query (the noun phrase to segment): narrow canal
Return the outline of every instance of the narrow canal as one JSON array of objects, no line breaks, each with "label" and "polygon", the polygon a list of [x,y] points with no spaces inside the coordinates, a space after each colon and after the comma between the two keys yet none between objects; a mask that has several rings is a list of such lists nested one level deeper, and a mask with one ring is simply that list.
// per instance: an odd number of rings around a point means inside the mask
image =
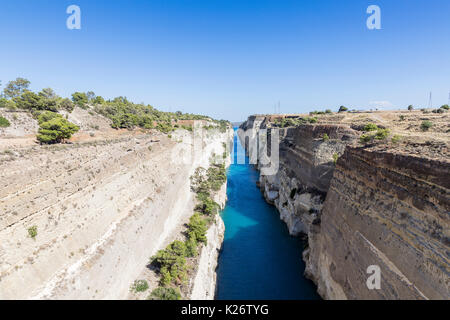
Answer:
[{"label": "narrow canal", "polygon": [[[250,164],[237,164],[234,160],[228,171],[227,205],[221,214],[226,228],[223,249],[219,258],[218,279],[218,299],[320,299],[316,292],[314,284],[303,276],[305,265],[301,258],[303,246],[299,238],[295,238],[290,236],[286,225],[280,219],[276,208],[267,204],[255,182],[259,179],[259,173]],[[235,134],[235,155],[246,153]]]}]

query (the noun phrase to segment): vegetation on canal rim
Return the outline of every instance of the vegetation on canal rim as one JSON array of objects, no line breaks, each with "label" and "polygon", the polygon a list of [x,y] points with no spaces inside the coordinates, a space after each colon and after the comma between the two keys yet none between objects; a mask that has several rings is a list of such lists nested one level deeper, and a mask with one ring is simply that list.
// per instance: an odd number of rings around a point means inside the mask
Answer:
[{"label": "vegetation on canal rim", "polygon": [[318,119],[317,117],[296,117],[294,118],[279,118],[275,119],[274,124],[273,122],[274,127],[285,128],[290,127],[294,127],[309,123],[311,124],[316,123],[317,123]]},{"label": "vegetation on canal rim", "polygon": [[174,288],[170,287],[169,288],[163,287],[159,287],[155,289],[154,289],[150,295],[147,299],[150,300],[180,300],[181,298],[181,294],[178,288]]},{"label": "vegetation on canal rim", "polygon": [[132,285],[130,289],[133,292],[145,292],[147,289],[148,291],[149,286],[146,280],[136,280]]},{"label": "vegetation on canal rim", "polygon": [[211,192],[215,192],[220,190],[221,186],[226,182],[226,172],[224,164],[212,164],[207,170],[201,167],[197,168],[193,176],[191,176],[191,190],[195,192],[198,195],[196,197],[199,203],[196,207],[196,210],[206,215],[212,216],[218,212],[219,207],[217,203],[211,198]]},{"label": "vegetation on canal rim", "polygon": [[[111,126],[117,129],[121,128],[132,129],[137,127],[145,129],[156,129],[167,134],[174,130],[179,120],[207,120],[212,123],[205,129],[213,129],[217,128],[223,132],[225,132],[229,126],[229,122],[224,120],[215,120],[207,116],[184,113],[180,111],[174,112],[166,112],[160,111],[148,104],[137,104],[130,101],[125,97],[120,96],[113,99],[107,100],[91,91],[85,92],[76,92],[71,95],[71,99],[60,97],[50,88],[46,88],[37,93],[29,90],[30,82],[26,79],[18,78],[15,80],[8,82],[0,96],[0,108],[5,108],[11,111],[20,110],[30,112],[36,119],[43,111],[50,111],[56,113],[64,110],[70,112],[77,106],[83,109],[89,109],[91,114],[95,112],[104,116],[111,120]],[[42,132],[39,140],[43,143],[53,143],[62,142],[65,138],[54,132]],[[52,129],[48,129],[46,124],[42,130],[47,130],[66,131],[68,126],[73,131],[74,127],[70,127],[70,122],[62,120],[53,120]],[[192,132],[192,126],[188,125],[182,125],[181,127]]]},{"label": "vegetation on canal rim", "polygon": [[3,127],[9,127],[10,125],[10,121],[9,123],[8,119],[4,118],[5,117],[0,116],[0,129],[1,127],[5,128]]},{"label": "vegetation on canal rim", "polygon": [[334,153],[333,156],[333,161],[334,165],[336,165],[339,158],[339,154],[338,153]]},{"label": "vegetation on canal rim", "polygon": [[422,131],[428,131],[433,125],[432,121],[426,120],[421,123],[421,127]]},{"label": "vegetation on canal rim", "polygon": [[364,126],[363,131],[368,132],[374,131],[378,130],[378,126],[376,124],[372,123],[368,123],[368,124]]},{"label": "vegetation on canal rim", "polygon": [[45,111],[38,116],[38,122],[40,127],[38,133],[37,138],[41,143],[50,144],[59,143],[65,140],[70,138],[73,134],[79,130],[79,127],[65,119],[60,114],[49,111]]},{"label": "vegetation on canal rim", "polygon": [[[385,141],[388,137],[390,135],[390,131],[389,129],[385,129],[379,128],[375,125],[376,129],[373,128],[375,127],[368,127],[369,130],[365,130],[366,128],[363,130],[365,131],[370,131],[360,136],[360,142],[361,144],[365,144],[373,142],[374,140]],[[372,130],[376,130],[375,132]]]}]

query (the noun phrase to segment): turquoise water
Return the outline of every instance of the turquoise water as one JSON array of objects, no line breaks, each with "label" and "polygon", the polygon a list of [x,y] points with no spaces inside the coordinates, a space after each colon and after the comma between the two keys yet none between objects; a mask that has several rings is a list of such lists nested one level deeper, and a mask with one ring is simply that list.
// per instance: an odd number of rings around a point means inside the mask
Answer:
[{"label": "turquoise water", "polygon": [[[319,299],[314,284],[303,276],[305,265],[301,258],[303,246],[300,240],[289,235],[287,227],[280,219],[276,208],[267,204],[256,184],[260,174],[249,164],[232,164],[228,171],[227,205],[221,214],[226,228],[223,249],[219,258],[218,279],[218,299]],[[235,154],[245,152],[235,135]]]}]

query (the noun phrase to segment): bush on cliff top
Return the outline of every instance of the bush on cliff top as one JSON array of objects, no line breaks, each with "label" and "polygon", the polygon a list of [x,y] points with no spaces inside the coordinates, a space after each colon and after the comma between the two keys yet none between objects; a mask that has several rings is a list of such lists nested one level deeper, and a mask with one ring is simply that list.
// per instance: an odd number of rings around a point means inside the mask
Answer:
[{"label": "bush on cliff top", "polygon": [[42,143],[49,144],[59,143],[71,138],[72,134],[73,134],[79,130],[79,127],[74,124],[70,122],[59,114],[47,111],[39,115],[38,120],[40,127],[37,137],[38,141]]},{"label": "bush on cliff top", "polygon": [[373,132],[367,133],[360,136],[360,143],[365,144],[370,143],[368,142],[373,142],[374,138],[376,140],[386,140],[390,133],[390,130],[388,129],[381,129],[379,127],[375,133]]},{"label": "bush on cliff top", "polygon": [[374,131],[378,130],[378,126],[377,125],[373,123],[368,123],[370,124],[365,125],[363,129],[363,131],[367,132]]},{"label": "bush on cliff top", "polygon": [[199,213],[194,213],[194,214],[190,219],[188,226],[189,234],[189,238],[192,238],[196,240],[196,242],[207,243],[206,233],[207,231],[207,226],[206,222]]},{"label": "bush on cliff top", "polygon": [[207,170],[201,167],[197,168],[195,172],[191,177],[191,190],[197,194],[196,198],[200,203],[196,206],[196,210],[204,214],[209,215],[213,215],[217,213],[219,209],[219,205],[211,198],[211,191],[218,191],[226,181],[226,170],[224,164],[214,164]]},{"label": "bush on cliff top", "polygon": [[33,226],[27,229],[29,236],[33,239],[35,239],[38,233],[38,231],[36,230],[38,230],[36,225]]},{"label": "bush on cliff top", "polygon": [[226,181],[227,177],[226,176],[226,172],[225,165],[223,164],[220,164],[216,165],[212,165],[208,168],[207,173],[207,180],[210,187],[213,191],[218,191]]},{"label": "bush on cliff top", "polygon": [[374,137],[377,140],[385,140],[389,135],[390,134],[390,130],[388,129],[378,129]]},{"label": "bush on cliff top", "polygon": [[159,287],[155,289],[154,289],[147,299],[150,300],[180,300],[181,298],[181,294],[178,288],[173,288]]},{"label": "bush on cliff top", "polygon": [[186,277],[186,246],[184,242],[177,240],[168,245],[167,249],[159,250],[156,255],[151,258],[151,263],[156,265],[160,270],[161,277],[161,281],[160,281],[162,285],[167,285],[173,282],[180,283],[185,281]]},{"label": "bush on cliff top", "polygon": [[10,125],[10,121],[9,123],[8,119],[4,118],[5,117],[0,116],[0,127],[5,128],[5,127],[9,127]]},{"label": "bush on cliff top", "polygon": [[339,158],[339,154],[338,153],[334,153],[333,156],[333,163],[336,165]]},{"label": "bush on cliff top", "polygon": [[430,121],[426,120],[421,123],[421,127],[422,131],[428,131],[433,125],[434,124]]},{"label": "bush on cliff top", "polygon": [[[124,128],[131,129],[137,127],[151,130],[156,122],[158,124],[157,129],[164,133],[167,133],[173,130],[172,122],[180,120],[207,120],[213,122],[215,126],[224,133],[229,126],[229,122],[224,120],[214,120],[207,116],[184,113],[178,111],[174,113],[159,111],[150,105],[138,104],[128,101],[126,97],[117,97],[111,100],[106,100],[100,96],[96,96],[94,92],[76,92],[72,94],[71,99],[59,97],[51,88],[46,88],[38,93],[29,90],[30,82],[27,79],[19,78],[9,82],[3,91],[3,96],[0,100],[0,108],[7,108],[11,110],[20,109],[29,111],[34,114],[38,111],[46,110],[56,112],[61,109],[72,112],[75,106],[85,109],[92,108],[96,112],[110,119],[112,128]],[[191,126],[187,125],[183,127],[188,130],[192,130]]]},{"label": "bush on cliff top", "polygon": [[130,289],[133,292],[145,292],[149,287],[149,286],[146,280],[136,280],[132,285]]}]

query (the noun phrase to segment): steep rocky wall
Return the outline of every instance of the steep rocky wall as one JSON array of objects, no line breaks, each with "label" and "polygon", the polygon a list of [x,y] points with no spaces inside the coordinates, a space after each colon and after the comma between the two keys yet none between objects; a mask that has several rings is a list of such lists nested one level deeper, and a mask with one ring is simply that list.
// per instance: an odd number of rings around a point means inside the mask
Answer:
[{"label": "steep rocky wall", "polygon": [[[225,226],[222,218],[218,215],[216,215],[215,220],[208,229],[206,236],[207,238],[207,244],[201,248],[201,250],[198,261],[198,266],[194,277],[191,279],[192,283],[192,287],[190,296],[190,300],[214,300],[217,292],[217,271],[219,255],[222,248],[225,232]],[[220,207],[222,211],[225,207],[227,198],[227,182],[220,189],[219,191],[214,194],[213,199]],[[225,166],[228,168],[231,163],[231,158],[229,155],[225,161]],[[231,132],[230,137],[231,144],[235,133]]]},{"label": "steep rocky wall", "polygon": [[[317,221],[328,190],[335,166],[333,155],[339,156],[343,154],[346,146],[357,138],[356,132],[344,126],[319,125],[321,126],[304,125],[296,128],[279,129],[279,160],[278,171],[273,175],[260,175],[260,188],[268,202],[275,205],[280,213],[281,219],[287,223],[290,234],[296,236],[302,233],[307,234],[313,221]],[[265,129],[268,122],[260,118],[249,123],[245,123],[238,132],[242,143],[247,135],[247,150],[249,144],[255,144],[258,137],[257,133],[258,129]],[[258,153],[271,152],[271,145],[266,145],[263,138],[262,141],[258,141]],[[324,141],[323,135],[328,134],[329,140]],[[258,162],[257,167],[261,167]]]},{"label": "steep rocky wall", "polygon": [[[319,284],[319,290],[323,296],[333,299],[339,298],[398,299],[450,299],[449,221],[450,203],[449,181],[450,163],[445,161],[438,161],[380,151],[348,147],[338,162],[322,212],[322,218],[318,240],[310,254],[310,272]],[[367,277],[366,270],[369,265],[378,265],[381,269],[381,290],[368,290],[365,281]]]},{"label": "steep rocky wall", "polygon": [[[302,253],[306,264],[305,274],[318,284],[318,292],[326,299],[416,299],[425,298],[448,299],[450,266],[449,257],[449,162],[391,153],[386,149],[375,151],[354,146],[358,133],[345,125],[323,125],[317,124],[279,130],[280,141],[279,148],[279,171],[273,175],[261,175],[259,183],[267,201],[275,205],[280,213],[281,219],[286,222],[292,235],[307,234],[309,247]],[[239,134],[241,141],[256,139],[258,130],[270,128],[271,117],[253,116],[241,126]],[[369,290],[366,285],[367,269],[371,265],[379,265],[382,274],[381,290]],[[258,152],[265,152],[264,140],[258,144]],[[329,140],[322,139],[325,132],[329,136]],[[334,162],[335,157],[340,157],[336,165]]]},{"label": "steep rocky wall", "polygon": [[[161,248],[166,239],[177,227],[181,217],[192,214],[194,201],[189,178],[198,166],[207,167],[212,153],[223,153],[223,143],[230,141],[230,134],[208,134],[199,138],[204,151],[195,155],[192,161],[183,162],[173,161],[184,157],[191,149],[192,142],[187,131],[179,130],[170,141],[165,135],[140,135],[103,141],[61,146],[41,147],[19,150],[1,163],[0,226],[0,299],[120,299],[128,297],[130,285],[137,277],[152,255]],[[37,226],[37,235],[34,239],[29,236],[28,227]]]},{"label": "steep rocky wall", "polygon": [[216,271],[218,264],[218,260],[224,237],[225,229],[224,223],[221,217],[217,215],[213,224],[209,228],[207,234],[207,245],[202,248],[201,250],[198,267],[195,277],[192,279],[193,283],[192,292],[190,298],[192,300],[214,300],[216,293],[216,289],[217,276]]}]

